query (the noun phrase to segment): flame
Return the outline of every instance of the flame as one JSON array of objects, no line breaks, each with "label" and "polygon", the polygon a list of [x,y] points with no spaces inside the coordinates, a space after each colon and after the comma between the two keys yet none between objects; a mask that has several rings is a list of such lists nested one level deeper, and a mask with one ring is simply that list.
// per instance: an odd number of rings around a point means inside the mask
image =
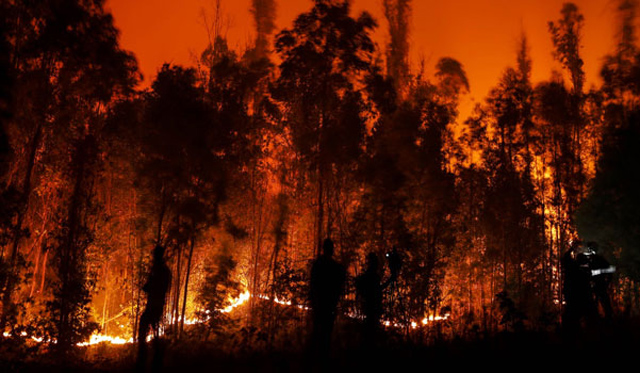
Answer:
[{"label": "flame", "polygon": [[187,325],[192,325],[197,324],[201,322],[202,321],[196,318],[188,318],[190,319],[185,319],[184,323]]},{"label": "flame", "polygon": [[[39,343],[43,341],[45,339],[40,337],[31,336],[30,339],[34,341]],[[8,332],[4,332],[3,335],[4,337],[8,337],[7,338],[12,336],[12,334]],[[26,337],[28,334],[24,331],[19,334],[23,337]],[[53,341],[54,343],[56,342],[54,341]]]},{"label": "flame", "polygon": [[233,311],[236,308],[248,301],[251,296],[250,292],[248,291],[243,292],[238,298],[234,299],[230,299],[231,304],[223,309],[220,311],[224,313],[229,313]]},{"label": "flame", "polygon": [[[134,343],[133,338],[126,339],[121,337],[95,333],[86,341],[75,344],[80,347],[84,347],[103,343],[107,343],[115,345],[121,345]],[[245,291],[236,298],[229,298],[230,305],[219,311],[223,313],[230,313],[238,307],[246,303],[252,296],[249,291]],[[442,315],[431,315],[426,317],[419,323],[415,321],[411,321],[409,325],[412,329],[416,329],[421,325],[426,325],[432,322],[446,320],[450,317],[449,313]],[[289,300],[281,299],[277,297],[272,298],[265,295],[259,294],[257,297],[264,300],[271,301],[278,304],[289,306],[294,306],[303,310],[309,310],[309,306],[294,304]],[[407,326],[404,324],[385,320],[381,323],[386,327],[394,327],[398,328]],[[185,324],[189,325],[200,324],[202,320],[195,318],[185,319]],[[43,338],[31,336],[30,339],[38,343],[43,342]],[[10,337],[11,333],[5,332],[2,334],[6,337]],[[27,333],[21,331],[21,336],[26,337]],[[354,314],[347,315],[352,318],[357,318]],[[147,341],[151,341],[152,337],[151,335],[147,337]],[[53,339],[51,343],[57,343]]]},{"label": "flame", "polygon": [[386,327],[404,328],[404,327],[408,326],[412,329],[416,329],[421,326],[425,326],[429,324],[429,323],[447,320],[450,316],[450,313],[447,313],[443,315],[431,315],[424,318],[419,322],[415,321],[411,321],[409,324],[405,324],[396,322],[392,322],[388,320],[382,321],[382,325]]},{"label": "flame", "polygon": [[[123,338],[100,334],[92,334],[89,341],[77,343],[77,346],[81,347],[93,345],[106,342],[111,344],[118,345],[133,343],[133,338],[125,339]],[[152,339],[150,335],[147,339],[148,341]]]},{"label": "flame", "polygon": [[[248,291],[241,294],[236,298],[229,298],[230,305],[218,311],[224,313],[230,313],[236,308],[244,304],[250,299],[251,295]],[[193,325],[198,324],[203,322],[203,320],[198,318],[186,318],[184,322],[187,325]],[[208,315],[210,313],[209,310],[205,310],[204,313]],[[208,319],[208,317],[204,320]]]},{"label": "flame", "polygon": [[432,315],[424,318],[421,322],[424,325],[426,325],[431,322],[436,321],[442,321],[447,320],[450,316],[450,314],[448,313],[442,316],[440,315]]},{"label": "flame", "polygon": [[[289,300],[284,300],[280,299],[276,296],[273,300],[268,296],[264,295],[258,295],[258,298],[265,300],[271,301],[271,300],[275,303],[283,305],[291,306],[293,305],[291,301]],[[295,305],[297,308],[305,310],[309,310],[309,307],[302,305]]]}]

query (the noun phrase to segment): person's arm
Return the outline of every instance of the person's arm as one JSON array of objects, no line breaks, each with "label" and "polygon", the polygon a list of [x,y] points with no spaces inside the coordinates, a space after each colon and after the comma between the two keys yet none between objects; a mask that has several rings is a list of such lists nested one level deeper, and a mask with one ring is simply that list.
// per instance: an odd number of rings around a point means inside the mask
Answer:
[{"label": "person's arm", "polygon": [[311,308],[314,308],[317,295],[317,262],[313,262],[309,278],[309,282],[308,299]]},{"label": "person's arm", "polygon": [[611,274],[616,272],[616,267],[614,266],[609,266],[605,268],[595,269],[591,270],[591,276],[597,276],[603,274]]}]

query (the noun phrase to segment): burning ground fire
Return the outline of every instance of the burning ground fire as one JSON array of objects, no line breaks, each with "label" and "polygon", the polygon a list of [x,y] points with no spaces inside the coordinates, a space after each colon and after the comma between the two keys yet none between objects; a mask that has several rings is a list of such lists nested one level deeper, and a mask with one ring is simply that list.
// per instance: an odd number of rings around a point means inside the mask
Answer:
[{"label": "burning ground fire", "polygon": [[[106,335],[97,333],[92,335],[88,341],[77,343],[77,346],[83,347],[105,343],[116,345],[121,345],[134,343],[133,338],[125,339],[121,337]],[[230,305],[221,310],[222,313],[230,313],[238,307],[246,303],[252,296],[247,290],[236,298],[230,300]],[[425,326],[434,321],[443,321],[449,318],[451,314],[446,314],[442,316],[438,315],[436,316],[432,315],[424,318],[419,323],[414,321],[410,323],[411,329],[415,329],[420,326]],[[273,299],[268,296],[260,294],[256,297],[263,300],[272,301],[277,304],[288,306],[294,306],[303,310],[309,310],[309,307],[302,305],[294,305],[290,300],[284,300],[274,297]],[[386,327],[392,327],[403,328],[405,325],[386,320],[381,323]],[[199,319],[191,318],[193,319],[185,319],[185,324],[192,325],[204,322]],[[30,339],[38,343],[43,342],[43,338],[31,336]],[[6,337],[11,337],[10,333],[6,332],[2,335]],[[20,336],[27,337],[27,332],[22,332]],[[357,318],[357,316],[349,314],[349,318]],[[146,340],[150,341],[153,336],[149,336]],[[51,343],[56,343],[55,340]]]},{"label": "burning ground fire", "polygon": [[[450,316],[449,312],[443,316],[437,315],[433,315],[423,318],[420,323],[413,321],[410,324],[411,329],[415,329],[421,325],[425,326],[432,322],[437,321],[442,321],[447,320]],[[405,326],[399,323],[393,323],[387,320],[388,321],[383,321],[383,325],[387,327],[391,327],[391,326],[400,328]]]},{"label": "burning ground fire", "polygon": [[[89,341],[77,343],[77,346],[81,347],[93,345],[105,342],[116,345],[120,345],[129,343],[133,343],[133,338],[125,339],[120,337],[98,334],[94,334],[90,337]],[[44,339],[40,337],[31,336],[30,339],[35,342],[40,343],[44,341]],[[4,337],[11,337],[11,333],[5,331],[3,334]],[[19,334],[23,337],[27,337],[29,335],[25,332],[22,332]],[[51,343],[57,343],[54,339]],[[147,339],[150,340],[151,336]]]}]

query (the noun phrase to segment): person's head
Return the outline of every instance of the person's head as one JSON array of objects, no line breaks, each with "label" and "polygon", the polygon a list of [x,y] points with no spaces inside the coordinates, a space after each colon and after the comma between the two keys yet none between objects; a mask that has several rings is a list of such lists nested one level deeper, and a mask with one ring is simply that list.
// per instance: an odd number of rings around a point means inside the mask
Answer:
[{"label": "person's head", "polygon": [[153,260],[156,261],[162,261],[165,252],[165,248],[164,247],[160,245],[156,245],[153,251]]},{"label": "person's head", "polygon": [[590,257],[594,255],[595,253],[595,251],[590,247],[586,245],[583,245],[576,249],[578,255],[583,255],[587,257]]},{"label": "person's head", "polygon": [[323,255],[328,257],[332,257],[334,252],[334,245],[333,241],[329,238],[326,238],[323,243],[323,247],[322,245],[323,251]]}]

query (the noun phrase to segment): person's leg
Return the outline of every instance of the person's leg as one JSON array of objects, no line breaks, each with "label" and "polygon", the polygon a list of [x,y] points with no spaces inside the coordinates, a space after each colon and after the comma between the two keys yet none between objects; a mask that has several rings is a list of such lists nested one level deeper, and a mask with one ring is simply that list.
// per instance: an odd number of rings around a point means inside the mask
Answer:
[{"label": "person's leg", "polygon": [[145,311],[140,318],[138,334],[138,346],[137,367],[137,371],[142,372],[146,364],[147,356],[147,345],[146,340],[150,325],[149,314]]},{"label": "person's leg", "polygon": [[163,363],[165,350],[165,341],[160,337],[159,328],[159,320],[155,320],[152,324],[153,328],[153,339],[152,344],[153,348],[152,363],[152,371],[155,372],[161,371]]}]

